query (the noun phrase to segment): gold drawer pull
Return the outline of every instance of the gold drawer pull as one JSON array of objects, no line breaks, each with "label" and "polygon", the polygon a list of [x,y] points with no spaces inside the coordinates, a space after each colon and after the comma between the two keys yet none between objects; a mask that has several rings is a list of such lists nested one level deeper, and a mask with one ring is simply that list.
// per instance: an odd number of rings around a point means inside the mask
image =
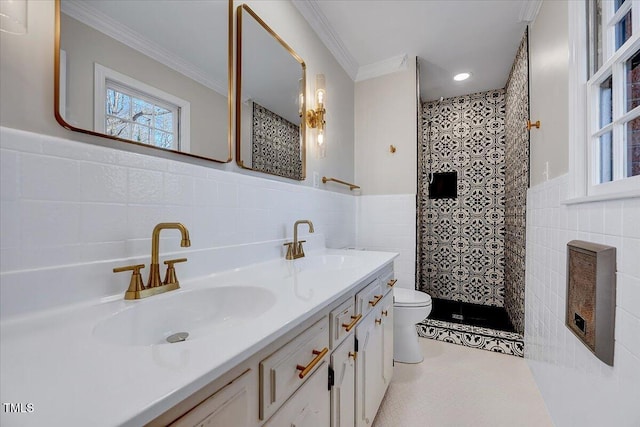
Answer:
[{"label": "gold drawer pull", "polygon": [[319,351],[314,349],[312,353],[317,356],[306,366],[298,365],[297,364],[296,369],[301,371],[298,376],[302,379],[319,363],[328,352],[328,348],[326,347]]},{"label": "gold drawer pull", "polygon": [[362,315],[360,314],[356,316],[351,316],[352,321],[348,324],[344,323],[341,326],[345,328],[346,332],[349,332],[356,324],[362,317]]},{"label": "gold drawer pull", "polygon": [[369,304],[374,307],[375,307],[378,303],[383,297],[383,295],[375,295],[375,298],[373,300],[369,301]]},{"label": "gold drawer pull", "polygon": [[382,315],[386,317],[387,315],[388,317],[388,310],[385,310],[381,312]]},{"label": "gold drawer pull", "polygon": [[389,280],[387,284],[389,287],[393,287],[397,283],[397,279],[391,279],[393,280]]},{"label": "gold drawer pull", "polygon": [[375,323],[379,325],[382,323],[382,319],[375,319]]}]

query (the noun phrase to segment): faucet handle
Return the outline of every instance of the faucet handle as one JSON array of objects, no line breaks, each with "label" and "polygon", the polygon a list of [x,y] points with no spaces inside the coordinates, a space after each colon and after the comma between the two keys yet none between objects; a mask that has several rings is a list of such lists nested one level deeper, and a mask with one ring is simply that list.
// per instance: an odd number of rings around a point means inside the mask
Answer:
[{"label": "faucet handle", "polygon": [[284,243],[283,246],[287,246],[287,250],[286,257],[284,257],[288,260],[293,260],[293,247],[294,243],[292,242],[287,242],[289,243]]},{"label": "faucet handle", "polygon": [[143,263],[138,265],[133,265],[121,267],[114,268],[112,272],[116,273],[128,271],[132,271],[132,275],[131,277],[129,286],[125,294],[125,299],[136,299],[135,295],[145,289],[141,275],[140,270],[146,266]]},{"label": "faucet handle", "polygon": [[180,258],[176,259],[168,260],[164,261],[164,264],[168,266],[166,272],[165,278],[162,285],[171,285],[175,284],[179,288],[179,282],[176,275],[174,264],[188,261],[187,258]]},{"label": "faucet handle", "polygon": [[299,239],[298,244],[296,251],[297,252],[296,255],[297,258],[300,258],[305,256],[303,246],[302,244],[306,242],[306,240],[300,240]]}]

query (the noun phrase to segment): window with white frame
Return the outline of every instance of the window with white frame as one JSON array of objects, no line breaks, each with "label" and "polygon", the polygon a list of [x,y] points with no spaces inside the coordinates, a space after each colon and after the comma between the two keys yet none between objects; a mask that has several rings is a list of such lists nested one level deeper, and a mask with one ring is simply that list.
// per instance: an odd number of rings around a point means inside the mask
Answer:
[{"label": "window with white frame", "polygon": [[140,143],[152,145],[157,147],[182,151],[189,151],[189,133],[188,129],[190,104],[186,101],[120,73],[95,63],[95,111],[94,124],[97,132]]},{"label": "window with white frame", "polygon": [[610,192],[625,192],[640,188],[640,2],[636,0],[590,0],[586,2],[587,10],[588,55],[587,60],[587,97],[588,161],[587,165],[588,195],[598,195]]}]

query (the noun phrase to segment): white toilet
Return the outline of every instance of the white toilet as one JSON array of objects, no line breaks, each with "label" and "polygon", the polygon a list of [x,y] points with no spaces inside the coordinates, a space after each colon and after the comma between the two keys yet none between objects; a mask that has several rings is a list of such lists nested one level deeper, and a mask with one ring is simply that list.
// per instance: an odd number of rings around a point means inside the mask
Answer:
[{"label": "white toilet", "polygon": [[404,363],[418,363],[422,362],[424,358],[419,346],[417,331],[415,325],[425,319],[430,313],[432,309],[432,301],[430,295],[420,291],[400,288],[397,287],[393,289],[394,295],[394,361]]}]

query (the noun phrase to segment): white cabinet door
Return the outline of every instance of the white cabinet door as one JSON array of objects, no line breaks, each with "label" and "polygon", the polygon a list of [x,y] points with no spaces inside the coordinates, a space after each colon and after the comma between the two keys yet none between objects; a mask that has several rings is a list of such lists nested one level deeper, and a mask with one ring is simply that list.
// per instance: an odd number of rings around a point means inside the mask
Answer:
[{"label": "white cabinet door", "polygon": [[383,335],[383,378],[385,386],[382,392],[384,394],[392,378],[394,361],[393,362],[394,344],[393,328],[394,323],[393,310],[393,292],[389,292],[383,299],[381,302],[382,331]]},{"label": "white cabinet door", "polygon": [[246,371],[243,375],[224,387],[200,404],[172,423],[170,427],[226,427],[230,426],[239,427],[245,427],[250,425],[249,420],[249,400],[248,393],[256,391],[250,385],[250,381],[256,378],[251,376]]},{"label": "white cabinet door", "polygon": [[367,315],[356,328],[356,335],[358,343],[358,348],[356,364],[356,427],[362,427],[371,426],[384,392],[383,365],[383,344],[382,323],[380,309],[376,308]]},{"label": "white cabinet door", "polygon": [[353,427],[355,422],[355,342],[354,334],[352,333],[346,337],[340,346],[335,349],[331,356],[331,366],[333,370],[334,382],[331,392],[331,427]]},{"label": "white cabinet door", "polygon": [[322,362],[321,366],[311,374],[311,376],[275,414],[263,427],[330,427],[330,399],[328,385],[328,363]]}]

